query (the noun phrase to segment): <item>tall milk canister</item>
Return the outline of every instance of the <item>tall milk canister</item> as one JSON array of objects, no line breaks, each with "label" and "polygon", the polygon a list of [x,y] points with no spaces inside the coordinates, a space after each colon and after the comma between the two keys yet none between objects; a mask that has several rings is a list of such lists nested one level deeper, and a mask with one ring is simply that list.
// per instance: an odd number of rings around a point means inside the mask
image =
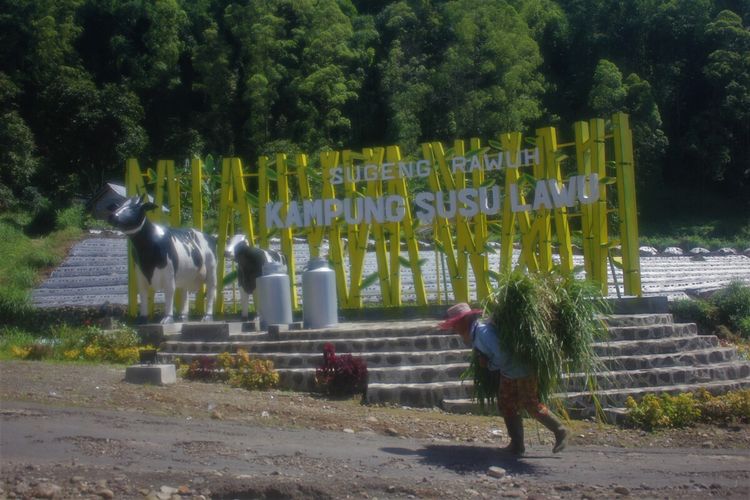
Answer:
[{"label": "tall milk canister", "polygon": [[292,311],[290,285],[289,277],[286,272],[287,270],[285,265],[275,262],[270,262],[263,265],[263,275],[257,279],[257,289],[259,305],[259,312],[261,328],[266,328],[270,325],[279,324],[288,324],[292,323]]},{"label": "tall milk canister", "polygon": [[320,328],[333,326],[338,324],[337,299],[335,273],[328,265],[325,258],[312,256],[303,275],[303,320],[305,328]]}]

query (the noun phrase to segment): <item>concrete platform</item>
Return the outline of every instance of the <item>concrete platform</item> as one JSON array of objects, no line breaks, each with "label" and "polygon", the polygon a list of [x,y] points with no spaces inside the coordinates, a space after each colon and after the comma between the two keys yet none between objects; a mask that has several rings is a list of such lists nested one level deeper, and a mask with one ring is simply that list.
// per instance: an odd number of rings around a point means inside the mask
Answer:
[{"label": "concrete platform", "polygon": [[167,385],[176,383],[176,369],[174,364],[160,364],[142,365],[133,365],[126,368],[125,381],[130,383],[139,384]]},{"label": "concrete platform", "polygon": [[218,341],[225,341],[229,340],[230,328],[229,324],[225,322],[190,322],[182,324],[181,335],[183,340]]}]

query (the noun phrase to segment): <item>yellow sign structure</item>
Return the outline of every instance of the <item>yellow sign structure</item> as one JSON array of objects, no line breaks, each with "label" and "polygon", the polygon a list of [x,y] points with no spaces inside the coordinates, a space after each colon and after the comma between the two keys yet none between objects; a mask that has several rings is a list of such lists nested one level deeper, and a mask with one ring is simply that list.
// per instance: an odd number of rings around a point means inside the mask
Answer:
[{"label": "yellow sign structure", "polygon": [[[641,296],[640,269],[632,139],[627,115],[620,113],[613,115],[609,134],[603,118],[574,123],[574,141],[561,144],[555,127],[538,128],[534,137],[524,139],[521,133],[505,133],[483,145],[479,139],[456,140],[448,150],[441,142],[422,143],[420,159],[403,158],[399,146],[321,152],[319,166],[313,167],[305,154],[260,157],[254,174],[246,171],[238,158],[223,158],[218,221],[219,284],[224,278],[223,246],[237,225],[251,243],[268,249],[271,236],[278,236],[289,267],[293,307],[298,308],[294,246],[294,235],[305,238],[311,256],[320,256],[327,239],[327,256],[335,271],[339,303],[342,308],[362,308],[362,290],[377,280],[383,306],[403,305],[401,267],[410,268],[414,287],[409,292],[418,306],[428,304],[417,237],[433,239],[436,258],[448,268],[444,275],[437,264],[437,302],[441,300],[440,287],[452,289],[454,301],[482,300],[490,294],[494,277],[513,268],[513,246],[520,245],[520,256],[515,264],[531,271],[550,271],[555,265],[568,274],[574,271],[573,238],[580,235],[586,277],[599,283],[606,294],[608,286],[608,262],[623,268],[624,294]],[[179,184],[172,161],[162,160],[147,174],[155,187],[155,201],[161,208],[166,184],[170,210],[169,225],[180,225]],[[192,163],[193,224],[202,227],[202,163],[196,159]],[[127,162],[127,185],[129,194],[145,194],[143,175],[134,159]],[[373,249],[377,263],[377,275],[364,276],[366,254]],[[499,269],[490,269],[491,242],[499,241]],[[135,315],[136,301],[131,258],[130,311]],[[223,296],[219,293],[215,310],[223,312]],[[613,256],[613,249],[620,245],[622,256]],[[154,219],[166,222],[162,213],[154,213]],[[619,227],[611,227],[613,219],[619,220]]]}]

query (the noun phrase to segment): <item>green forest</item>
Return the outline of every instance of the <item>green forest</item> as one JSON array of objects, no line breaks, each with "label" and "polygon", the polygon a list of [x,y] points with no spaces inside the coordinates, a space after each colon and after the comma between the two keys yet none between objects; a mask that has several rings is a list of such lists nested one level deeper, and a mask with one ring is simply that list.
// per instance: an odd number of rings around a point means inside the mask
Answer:
[{"label": "green forest", "polygon": [[641,219],[665,221],[712,212],[748,221],[750,205],[750,0],[359,0],[0,0],[0,210],[51,205],[62,208],[73,199],[90,196],[103,181],[123,178],[125,158],[136,157],[147,165],[161,157],[181,161],[194,155],[239,156],[253,168],[259,155],[281,152],[311,154],[323,150],[399,144],[405,154],[417,154],[420,142],[475,137],[486,140],[510,130],[533,134],[536,127],[552,125],[570,136],[574,121],[629,112],[634,138]]}]

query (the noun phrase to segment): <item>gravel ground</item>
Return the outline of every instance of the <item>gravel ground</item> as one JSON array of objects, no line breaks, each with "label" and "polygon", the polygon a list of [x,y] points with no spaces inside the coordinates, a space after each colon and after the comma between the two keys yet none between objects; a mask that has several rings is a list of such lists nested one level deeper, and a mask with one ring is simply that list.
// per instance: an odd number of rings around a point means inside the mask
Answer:
[{"label": "gravel ground", "polygon": [[[3,444],[0,498],[29,497],[145,498],[494,498],[499,496],[549,498],[600,498],[632,495],[644,498],[747,498],[750,493],[750,426],[706,426],[649,433],[590,422],[571,421],[571,450],[553,457],[548,451],[553,441],[550,433],[527,419],[525,440],[533,455],[519,462],[507,457],[497,462],[497,447],[508,439],[500,418],[446,414],[440,410],[361,405],[357,399],[331,400],[314,395],[284,391],[251,392],[222,385],[182,381],[167,387],[133,385],[124,382],[124,367],[11,361],[0,362],[0,416]],[[169,438],[159,425],[159,419],[185,426],[185,437],[175,433],[166,446],[170,453],[147,452],[133,444]],[[663,481],[655,476],[642,483],[627,468],[655,459],[651,472],[659,468],[660,456],[677,458],[674,471],[665,465]],[[305,446],[332,439],[355,439],[345,457],[306,450]],[[243,440],[232,435],[238,427],[268,438],[268,443],[246,445],[244,454],[235,449]],[[382,450],[432,449],[430,463],[416,462],[395,452],[380,457]],[[720,461],[715,483],[690,464],[692,456],[699,465],[703,454],[706,458],[706,474],[711,469],[708,456]],[[291,432],[303,437],[296,451],[278,451]],[[123,429],[121,438],[102,438],[94,429]],[[268,446],[268,454],[247,458],[248,450]],[[356,448],[371,446],[368,458],[355,458]],[[613,465],[597,469],[597,456]],[[566,479],[566,469],[579,465],[577,472]],[[680,454],[685,456],[686,471],[679,471]],[[207,454],[215,461],[197,469]],[[540,468],[545,474],[532,471],[536,458]],[[225,438],[211,440],[209,431]],[[561,463],[560,456],[573,462]]]}]

